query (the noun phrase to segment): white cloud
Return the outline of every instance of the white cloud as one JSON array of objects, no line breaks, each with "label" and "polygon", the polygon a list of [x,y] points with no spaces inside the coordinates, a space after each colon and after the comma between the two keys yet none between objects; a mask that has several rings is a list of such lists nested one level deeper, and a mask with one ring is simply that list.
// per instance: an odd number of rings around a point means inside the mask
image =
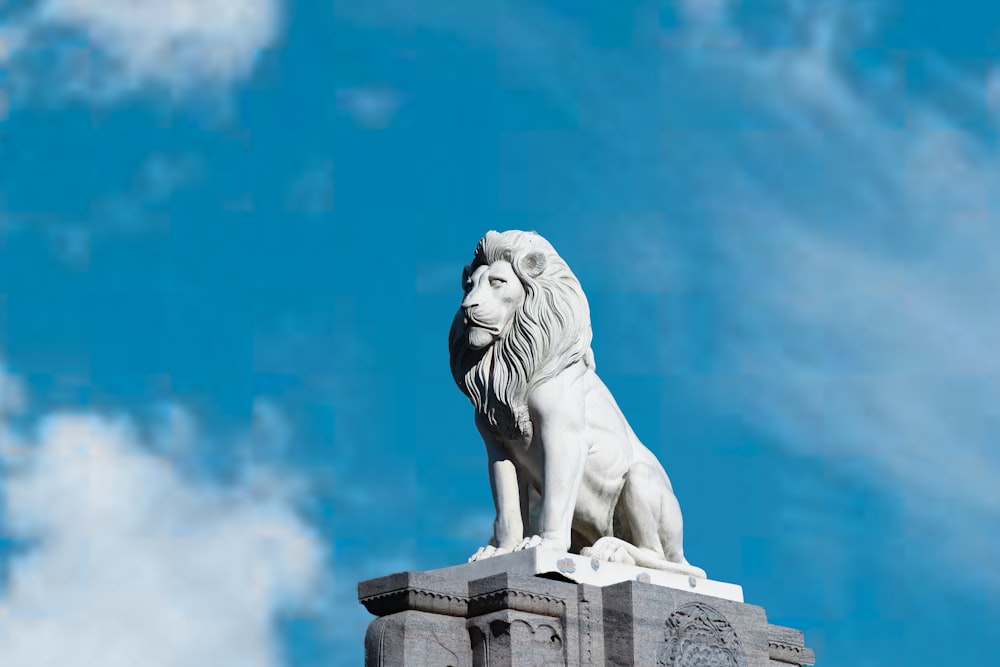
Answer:
[{"label": "white cloud", "polygon": [[[193,93],[206,86],[225,86],[248,78],[263,51],[277,39],[280,20],[279,0],[60,0],[41,0],[16,16],[5,31],[8,56],[17,64],[18,56],[33,50],[46,49],[69,60],[61,70],[67,80],[51,83],[69,91],[100,98],[113,97],[138,88],[152,88],[178,94]],[[82,37],[93,51],[85,55],[83,51],[67,54],[66,30]]]},{"label": "white cloud", "polygon": [[[276,621],[281,612],[301,611],[317,600],[324,551],[314,531],[297,515],[281,484],[267,485],[257,476],[250,482],[224,486],[188,479],[167,459],[154,454],[129,421],[96,416],[63,414],[44,418],[36,435],[25,438],[20,448],[4,452],[3,499],[5,532],[26,547],[9,558],[9,583],[0,597],[0,667],[135,667],[216,667],[220,666],[273,667],[283,663]],[[190,438],[190,423],[185,416],[181,429]]]}]

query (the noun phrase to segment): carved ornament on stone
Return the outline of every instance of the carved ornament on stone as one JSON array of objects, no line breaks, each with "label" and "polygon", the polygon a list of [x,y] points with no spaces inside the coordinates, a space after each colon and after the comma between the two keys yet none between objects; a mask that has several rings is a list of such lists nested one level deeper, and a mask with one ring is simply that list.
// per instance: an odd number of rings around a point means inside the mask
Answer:
[{"label": "carved ornament on stone", "polygon": [[665,642],[659,653],[657,661],[658,667],[743,667],[742,650],[735,630],[721,613],[709,605],[697,601],[683,605],[670,614],[666,622]]}]

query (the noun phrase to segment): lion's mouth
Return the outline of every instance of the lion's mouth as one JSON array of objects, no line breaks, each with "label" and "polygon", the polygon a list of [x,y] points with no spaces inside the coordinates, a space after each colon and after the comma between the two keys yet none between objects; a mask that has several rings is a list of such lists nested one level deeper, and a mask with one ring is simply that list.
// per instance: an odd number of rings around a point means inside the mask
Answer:
[{"label": "lion's mouth", "polygon": [[467,315],[465,319],[466,328],[471,328],[473,327],[485,330],[498,335],[500,331],[498,327],[493,326],[483,322],[471,316]]}]

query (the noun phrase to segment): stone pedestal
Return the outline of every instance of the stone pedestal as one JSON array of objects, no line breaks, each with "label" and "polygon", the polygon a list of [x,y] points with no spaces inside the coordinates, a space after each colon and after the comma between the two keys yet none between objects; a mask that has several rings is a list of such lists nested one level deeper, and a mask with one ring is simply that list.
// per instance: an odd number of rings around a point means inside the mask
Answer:
[{"label": "stone pedestal", "polygon": [[813,651],[804,647],[801,631],[770,624],[762,607],[743,603],[741,587],[703,579],[675,578],[640,568],[591,561],[579,556],[529,550],[470,564],[426,572],[404,572],[359,583],[359,599],[376,618],[369,626],[365,642],[365,667],[547,667],[551,666],[782,667],[813,665]]}]

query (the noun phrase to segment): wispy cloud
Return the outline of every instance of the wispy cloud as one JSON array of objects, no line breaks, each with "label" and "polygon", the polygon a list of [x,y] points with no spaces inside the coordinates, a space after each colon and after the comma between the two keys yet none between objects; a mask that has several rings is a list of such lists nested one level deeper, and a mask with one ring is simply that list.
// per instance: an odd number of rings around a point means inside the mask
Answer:
[{"label": "wispy cloud", "polygon": [[337,99],[339,107],[349,114],[359,125],[368,129],[382,129],[389,125],[398,111],[402,103],[402,98],[399,92],[391,88],[380,86],[361,86],[363,87],[343,88],[337,91]]},{"label": "wispy cloud", "polygon": [[204,178],[206,166],[202,158],[194,154],[171,154],[154,152],[144,158],[127,188],[119,192],[95,198],[90,202],[89,216],[84,220],[69,220],[47,215],[22,216],[15,214],[7,214],[6,227],[10,232],[20,232],[34,229],[43,233],[55,255],[67,265],[77,269],[88,269],[94,244],[109,236],[138,235],[155,231],[164,231],[169,228],[170,218],[162,212],[171,206],[173,198],[186,189],[192,188]]},{"label": "wispy cloud", "polygon": [[[36,433],[21,436],[2,451],[3,530],[22,549],[9,555],[7,589],[0,594],[0,634],[5,638],[0,663],[3,667],[34,667],[46,665],[181,667],[232,664],[267,667],[284,664],[276,620],[284,613],[303,611],[316,602],[325,552],[315,531],[299,517],[281,479],[254,474],[242,482],[224,485],[188,476],[157,450],[156,442],[193,437],[190,416],[172,410],[171,424],[180,430],[143,437],[131,421],[88,414],[58,414],[42,419]],[[261,404],[256,440],[286,437],[281,421],[271,404]],[[17,386],[16,379],[7,378],[2,387]],[[4,425],[4,436],[14,432]]]},{"label": "wispy cloud", "polygon": [[0,419],[21,413],[26,408],[26,390],[20,378],[9,371],[0,359]]},{"label": "wispy cloud", "polygon": [[[965,128],[928,103],[910,96],[883,71],[868,71],[864,80],[854,81],[837,62],[843,57],[838,16],[813,16],[804,24],[802,48],[775,50],[753,47],[732,55],[727,67],[759,95],[755,103],[784,122],[769,134],[773,156],[754,146],[718,168],[712,218],[727,263],[715,275],[729,326],[721,337],[724,365],[734,370],[733,391],[721,397],[793,451],[856,467],[858,460],[907,513],[929,564],[944,556],[959,570],[973,570],[976,583],[1000,584],[991,564],[1000,558],[1000,539],[983,536],[977,525],[1000,522],[1000,455],[994,444],[1000,428],[1000,368],[993,349],[1000,327],[995,289],[1000,273],[990,251],[1000,246],[1000,199],[995,186],[1000,175],[1000,153],[990,139]],[[989,104],[992,80],[975,81],[969,76],[962,85],[981,91],[980,106]],[[888,85],[894,92],[892,104],[881,104],[877,88]]]},{"label": "wispy cloud", "polygon": [[58,64],[46,81],[30,81],[31,87],[40,86],[95,99],[113,99],[138,89],[151,89],[184,96],[213,87],[225,88],[250,76],[262,52],[276,42],[281,22],[280,0],[176,0],[161,2],[154,0],[40,0],[19,11],[7,10],[10,15],[0,41],[6,45],[6,56],[0,59],[12,63],[20,80],[31,79],[43,51],[49,54],[47,60]]},{"label": "wispy cloud", "polygon": [[333,163],[329,160],[322,160],[307,167],[295,178],[287,189],[285,199],[286,209],[292,212],[301,214],[307,217],[314,218],[330,213],[333,209],[335,188]]},{"label": "wispy cloud", "polygon": [[740,37],[731,20],[732,0],[680,0],[674,3],[683,27],[683,40],[687,46],[703,47],[736,46],[740,43]]}]

